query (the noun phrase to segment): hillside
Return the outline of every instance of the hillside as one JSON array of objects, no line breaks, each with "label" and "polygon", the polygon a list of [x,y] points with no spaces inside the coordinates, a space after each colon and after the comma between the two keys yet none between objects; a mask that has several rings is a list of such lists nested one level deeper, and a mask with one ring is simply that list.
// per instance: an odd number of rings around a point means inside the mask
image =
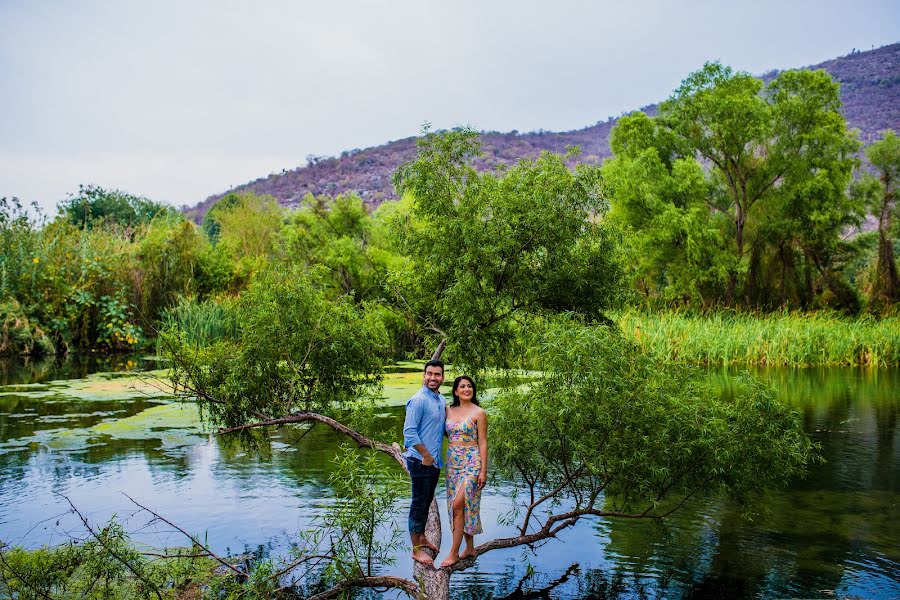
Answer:
[{"label": "hillside", "polygon": [[[416,149],[415,138],[406,138],[366,149],[347,151],[340,156],[312,160],[307,166],[267,176],[229,190],[273,195],[284,206],[296,206],[307,193],[335,195],[342,192],[357,191],[371,207],[395,196],[390,177],[398,165],[414,157]],[[870,51],[854,53],[808,67],[812,69],[824,68],[841,83],[844,112],[850,127],[859,128],[863,142],[871,142],[883,128],[900,131],[900,42]],[[544,150],[563,152],[572,145],[579,145],[583,151],[578,161],[598,163],[609,155],[608,139],[615,119],[572,131],[562,132],[503,133],[485,132],[482,137],[484,156],[477,166],[486,169],[501,163],[511,164],[523,157],[534,157]],[[212,205],[227,192],[209,197],[187,212],[198,221]],[[768,81],[778,73],[774,71],[762,76]],[[651,105],[640,110],[654,111],[657,106]]]}]

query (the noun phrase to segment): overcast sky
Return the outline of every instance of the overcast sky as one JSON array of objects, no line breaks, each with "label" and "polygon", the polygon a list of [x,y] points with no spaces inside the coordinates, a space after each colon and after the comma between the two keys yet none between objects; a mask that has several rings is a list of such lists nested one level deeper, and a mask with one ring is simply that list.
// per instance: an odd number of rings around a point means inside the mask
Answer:
[{"label": "overcast sky", "polygon": [[689,72],[714,59],[751,73],[813,64],[845,54],[900,41],[900,1],[730,1],[463,1],[193,1],[58,1],[0,0],[0,196],[16,196],[49,209],[80,185],[92,183],[175,204],[189,204],[253,179],[304,164],[307,154],[328,155],[415,135],[426,120],[439,129],[467,123],[481,130],[573,130],[665,98]]}]

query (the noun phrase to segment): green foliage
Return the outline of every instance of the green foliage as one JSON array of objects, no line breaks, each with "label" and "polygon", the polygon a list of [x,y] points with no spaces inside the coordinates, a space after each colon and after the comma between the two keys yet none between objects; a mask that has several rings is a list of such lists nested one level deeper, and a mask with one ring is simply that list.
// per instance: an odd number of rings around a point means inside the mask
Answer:
[{"label": "green foliage", "polygon": [[274,252],[274,243],[284,222],[284,211],[271,196],[258,196],[252,193],[230,194],[213,207],[205,219],[203,227],[215,245],[216,251],[229,259],[233,264],[232,270],[235,283],[239,288],[244,286],[259,272],[264,269]]},{"label": "green foliage", "polygon": [[[179,303],[163,312],[160,329],[180,336],[183,343],[193,347],[204,347],[221,340],[232,339],[237,339],[238,324],[235,318],[234,301],[227,298],[221,300],[215,299],[208,299],[204,301],[199,301],[193,298],[182,298]],[[165,352],[164,348],[160,348],[161,352]]]},{"label": "green foliage", "polygon": [[493,463],[527,491],[532,484],[537,498],[548,490],[560,489],[555,498],[570,497],[578,510],[587,507],[602,496],[605,511],[664,514],[692,495],[723,493],[741,502],[751,511],[756,493],[801,474],[815,455],[813,445],[802,432],[798,413],[774,400],[771,391],[747,377],[742,390],[730,397],[719,397],[699,373],[659,361],[609,326],[585,326],[570,318],[552,323],[532,343],[534,359],[545,375],[526,389],[501,392],[490,404]]},{"label": "green foliage", "polygon": [[610,144],[615,156],[604,164],[603,173],[613,197],[611,220],[623,230],[629,275],[633,286],[643,299],[659,297],[664,303],[677,303],[688,297],[702,304],[712,303],[726,294],[730,273],[741,268],[734,255],[727,232],[731,222],[722,210],[713,210],[707,203],[713,191],[699,163],[691,158],[674,157],[673,136],[655,120],[639,112],[621,118],[612,132]]},{"label": "green foliage", "polygon": [[[29,214],[16,199],[0,198],[0,292],[17,300],[23,316],[31,325],[45,331],[58,349],[117,351],[130,350],[143,343],[145,331],[155,326],[162,312],[186,296],[206,297],[235,287],[236,262],[226,249],[215,249],[194,224],[186,221],[178,212],[126,194],[107,192],[98,188],[82,188],[81,204],[72,201],[53,222],[47,223]],[[87,207],[94,216],[85,222],[73,213],[77,206]]]},{"label": "green foliage", "polygon": [[[28,291],[32,285],[37,264],[40,262],[39,249],[40,238],[35,230],[38,224],[17,198],[0,197],[0,297],[12,296],[16,297]],[[31,207],[39,215],[37,204]]]},{"label": "green foliage", "polygon": [[59,204],[58,209],[60,216],[79,228],[90,228],[103,224],[116,224],[126,228],[148,223],[158,217],[180,217],[178,211],[173,207],[158,203],[117,190],[107,190],[97,186],[79,186],[78,192],[70,195],[67,199]]},{"label": "green foliage", "polygon": [[143,335],[142,329],[132,322],[131,312],[127,303],[119,297],[101,296],[99,300],[99,331],[97,337],[97,342],[113,350],[123,350],[131,348],[137,345],[142,341]]},{"label": "green foliage", "polygon": [[59,347],[87,349],[99,347],[111,350],[120,350],[134,347],[141,339],[137,315],[133,311],[133,304],[128,295],[135,263],[133,244],[127,235],[115,228],[79,229],[63,220],[58,220],[40,230],[39,259],[35,261],[35,271],[32,278],[32,285],[17,295],[30,317],[47,326]]},{"label": "green foliage", "polygon": [[213,252],[212,247],[194,224],[185,220],[180,218],[159,218],[150,222],[137,243],[136,252],[137,268],[136,303],[143,317],[151,322],[155,322],[166,308],[173,306],[182,297],[194,292],[209,293],[214,286],[206,282],[216,280],[216,275],[211,274],[204,278],[205,274],[215,270],[209,259]]},{"label": "green foliage", "polygon": [[241,201],[242,195],[234,193],[229,193],[224,196],[211,207],[204,216],[201,226],[204,232],[213,244],[217,243],[221,232],[221,226],[217,218],[217,214],[233,210]]},{"label": "green foliage", "polygon": [[845,230],[862,219],[862,206],[846,193],[859,145],[842,117],[838,86],[825,71],[793,71],[782,73],[765,88],[761,80],[713,62],[690,75],[652,118],[639,113],[622,119],[613,132],[610,144],[615,156],[603,169],[613,193],[613,217],[627,235],[637,238],[629,245],[634,263],[632,278],[647,300],[708,306],[717,304],[753,306],[770,309],[779,306],[809,307],[816,301],[852,312],[859,308],[858,294],[839,276],[852,248],[840,239]]},{"label": "green foliage", "polygon": [[334,468],[329,478],[336,497],[326,510],[316,530],[307,533],[308,542],[317,547],[326,542],[332,557],[327,566],[321,573],[322,583],[332,586],[347,578],[376,575],[381,568],[394,564],[396,552],[403,543],[401,532],[393,521],[397,500],[406,493],[407,484],[385,460],[372,451],[361,451],[345,443],[333,460]]},{"label": "green foliage", "polygon": [[380,224],[369,215],[361,198],[355,195],[340,195],[333,199],[321,196],[316,199],[310,194],[304,201],[304,206],[293,212],[281,232],[277,243],[283,258],[286,262],[307,266],[321,265],[328,269],[330,283],[338,294],[352,294],[359,302],[383,297],[383,280],[393,255],[383,244],[383,238],[375,230]]},{"label": "green foliage", "polygon": [[209,583],[216,579],[213,560],[206,558],[199,559],[190,556],[196,549],[174,549],[166,553],[168,558],[152,558],[144,554],[130,540],[123,528],[116,520],[112,520],[97,532],[96,536],[82,542],[72,542],[51,548],[47,547],[35,550],[0,547],[0,596],[23,600],[34,600],[50,598],[61,600],[81,598],[103,600],[111,599],[164,598],[200,597],[200,582]]},{"label": "green foliage", "polygon": [[402,308],[426,331],[448,340],[447,351],[452,360],[474,368],[503,365],[513,356],[519,320],[557,311],[574,311],[596,319],[618,302],[621,291],[621,272],[617,263],[614,239],[601,219],[606,209],[597,168],[581,164],[574,173],[566,167],[566,157],[545,153],[535,161],[523,161],[501,174],[477,172],[471,163],[480,151],[476,133],[468,129],[428,135],[420,142],[419,158],[400,167],[395,178],[398,190],[407,197],[390,219],[397,250],[406,257],[389,273],[388,288]]},{"label": "green foliage", "polygon": [[295,410],[331,412],[335,407],[350,406],[377,392],[387,345],[386,333],[378,316],[346,296],[332,298],[318,273],[305,273],[299,269],[283,270],[270,269],[260,274],[234,304],[234,321],[237,325],[236,337],[198,348],[182,335],[169,335],[167,344],[177,360],[173,376],[176,385],[186,384],[205,391],[209,398],[199,397],[202,410],[217,424],[236,426],[255,420],[261,415],[282,416]]},{"label": "green foliage", "polygon": [[0,301],[0,355],[21,355],[38,356],[55,353],[55,349],[51,339],[38,325],[30,322],[15,299],[11,298],[7,300]]},{"label": "green foliage", "polygon": [[900,365],[900,319],[893,317],[878,319],[869,317],[851,318],[835,313],[822,312],[816,313],[733,314],[722,312],[694,315],[675,312],[639,312],[631,310],[618,314],[615,318],[625,335],[634,339],[642,349],[667,362],[683,362],[693,364],[717,364],[799,366],[825,365],[829,366],[856,365],[891,367]]},{"label": "green foliage", "polygon": [[870,277],[869,294],[869,309],[875,312],[890,312],[900,299],[900,286],[894,249],[896,234],[895,228],[898,206],[897,198],[898,182],[900,178],[900,138],[891,130],[883,132],[882,138],[866,148],[866,156],[877,174],[864,174],[854,189],[855,194],[878,219],[878,244],[875,265]]}]

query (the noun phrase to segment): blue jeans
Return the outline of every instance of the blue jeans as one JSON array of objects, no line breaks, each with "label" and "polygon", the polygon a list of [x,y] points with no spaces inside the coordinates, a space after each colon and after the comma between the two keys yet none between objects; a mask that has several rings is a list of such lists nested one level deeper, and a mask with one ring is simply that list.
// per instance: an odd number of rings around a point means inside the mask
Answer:
[{"label": "blue jeans", "polygon": [[423,533],[426,525],[429,508],[433,500],[436,488],[440,475],[440,469],[435,466],[425,466],[419,459],[407,457],[407,466],[411,477],[412,495],[408,523],[410,533]]}]

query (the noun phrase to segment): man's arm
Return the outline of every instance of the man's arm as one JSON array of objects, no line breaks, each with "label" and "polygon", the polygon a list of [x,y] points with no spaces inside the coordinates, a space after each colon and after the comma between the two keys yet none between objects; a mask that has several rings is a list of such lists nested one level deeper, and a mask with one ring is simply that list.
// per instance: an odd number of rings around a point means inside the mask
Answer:
[{"label": "man's arm", "polygon": [[412,447],[416,449],[423,458],[422,464],[426,466],[430,466],[434,463],[434,458],[423,444],[420,438],[418,429],[424,407],[420,399],[414,397],[407,402],[406,413],[403,432],[404,436],[404,444],[407,448]]}]

